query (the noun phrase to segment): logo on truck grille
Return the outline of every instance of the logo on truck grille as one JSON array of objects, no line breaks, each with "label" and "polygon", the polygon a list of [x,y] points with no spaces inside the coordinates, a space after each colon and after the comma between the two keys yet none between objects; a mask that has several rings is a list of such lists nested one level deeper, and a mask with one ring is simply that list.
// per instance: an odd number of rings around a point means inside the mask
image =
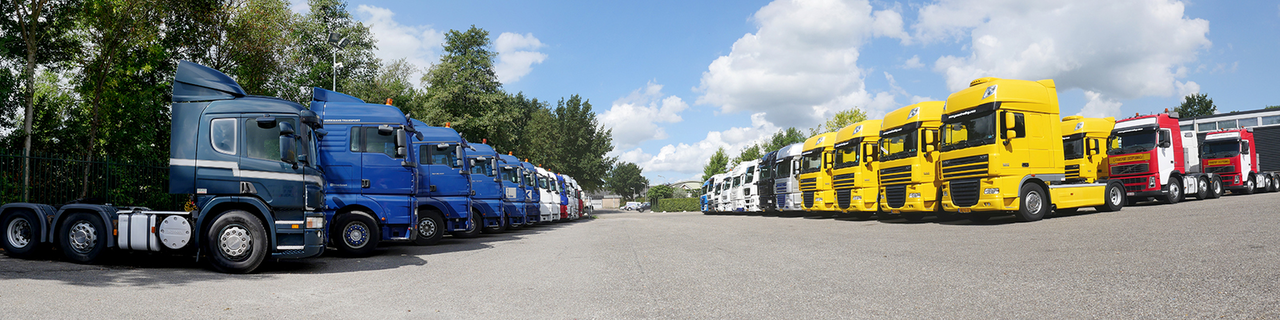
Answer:
[{"label": "logo on truck grille", "polygon": [[1150,154],[1146,153],[1141,153],[1143,154],[1138,154],[1123,156],[1110,157],[1109,160],[1113,163],[1123,163],[1128,162],[1141,161],[1150,159]]}]

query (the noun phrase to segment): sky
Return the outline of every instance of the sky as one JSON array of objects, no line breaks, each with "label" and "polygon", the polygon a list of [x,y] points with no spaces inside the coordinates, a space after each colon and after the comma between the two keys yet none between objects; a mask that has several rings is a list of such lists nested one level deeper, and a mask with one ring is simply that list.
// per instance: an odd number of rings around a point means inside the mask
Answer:
[{"label": "sky", "polygon": [[[1177,107],[1185,95],[1203,93],[1213,99],[1220,112],[1252,110],[1280,104],[1276,75],[1280,73],[1280,4],[1273,1],[1080,0],[1064,1],[982,0],[903,1],[832,0],[634,1],[350,1],[347,10],[371,29],[378,42],[375,54],[385,61],[404,59],[424,69],[439,58],[445,31],[477,27],[487,30],[498,54],[495,70],[506,91],[553,102],[575,94],[589,100],[602,125],[613,130],[614,151],[608,155],[639,165],[653,184],[698,179],[714,150],[723,147],[731,156],[787,127],[812,128],[839,111],[858,107],[873,118],[920,101],[942,100],[978,77],[1056,80],[1061,114],[1100,117],[1152,113]],[[306,11],[306,3],[294,0],[293,11]]]}]

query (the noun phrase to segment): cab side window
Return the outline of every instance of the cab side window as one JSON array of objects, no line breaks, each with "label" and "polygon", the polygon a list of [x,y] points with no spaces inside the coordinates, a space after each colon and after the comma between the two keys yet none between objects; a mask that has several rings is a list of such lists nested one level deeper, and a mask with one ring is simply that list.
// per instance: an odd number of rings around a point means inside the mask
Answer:
[{"label": "cab side window", "polygon": [[230,155],[236,155],[236,120],[232,118],[221,118],[211,120],[210,133],[210,141],[215,151]]},{"label": "cab side window", "polygon": [[363,152],[370,153],[382,153],[391,158],[397,158],[395,152],[395,138],[401,129],[396,129],[396,131],[389,135],[380,135],[377,127],[364,127],[363,134],[364,141],[362,144],[363,148]]},{"label": "cab side window", "polygon": [[[245,142],[245,149],[247,157],[267,160],[280,161],[282,157],[280,153],[280,125],[274,127],[265,129],[258,126],[256,120],[252,119],[246,119]],[[294,124],[294,119],[282,118],[278,122]]]}]

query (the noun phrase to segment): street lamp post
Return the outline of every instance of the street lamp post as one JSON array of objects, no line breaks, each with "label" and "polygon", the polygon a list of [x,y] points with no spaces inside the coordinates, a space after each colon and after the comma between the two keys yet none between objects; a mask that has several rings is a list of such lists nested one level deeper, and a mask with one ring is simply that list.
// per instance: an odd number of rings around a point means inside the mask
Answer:
[{"label": "street lamp post", "polygon": [[328,36],[327,42],[334,46],[332,57],[333,57],[333,80],[331,88],[333,91],[337,91],[336,82],[338,75],[338,70],[342,65],[336,61],[336,54],[349,43],[348,42],[347,38],[331,32]]}]

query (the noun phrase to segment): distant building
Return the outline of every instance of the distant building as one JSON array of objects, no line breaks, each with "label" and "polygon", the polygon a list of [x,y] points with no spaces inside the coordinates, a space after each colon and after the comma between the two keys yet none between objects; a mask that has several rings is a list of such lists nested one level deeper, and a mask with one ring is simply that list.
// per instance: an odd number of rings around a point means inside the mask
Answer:
[{"label": "distant building", "polygon": [[[1179,124],[1183,132],[1193,131],[1197,133],[1198,141],[1202,143],[1207,134],[1215,131],[1241,128],[1245,129],[1252,128],[1258,145],[1280,146],[1280,114],[1280,109],[1258,109],[1260,110],[1236,111],[1192,118],[1179,119]],[[1280,171],[1280,147],[1258,148],[1259,162],[1260,169],[1264,171]]]}]

